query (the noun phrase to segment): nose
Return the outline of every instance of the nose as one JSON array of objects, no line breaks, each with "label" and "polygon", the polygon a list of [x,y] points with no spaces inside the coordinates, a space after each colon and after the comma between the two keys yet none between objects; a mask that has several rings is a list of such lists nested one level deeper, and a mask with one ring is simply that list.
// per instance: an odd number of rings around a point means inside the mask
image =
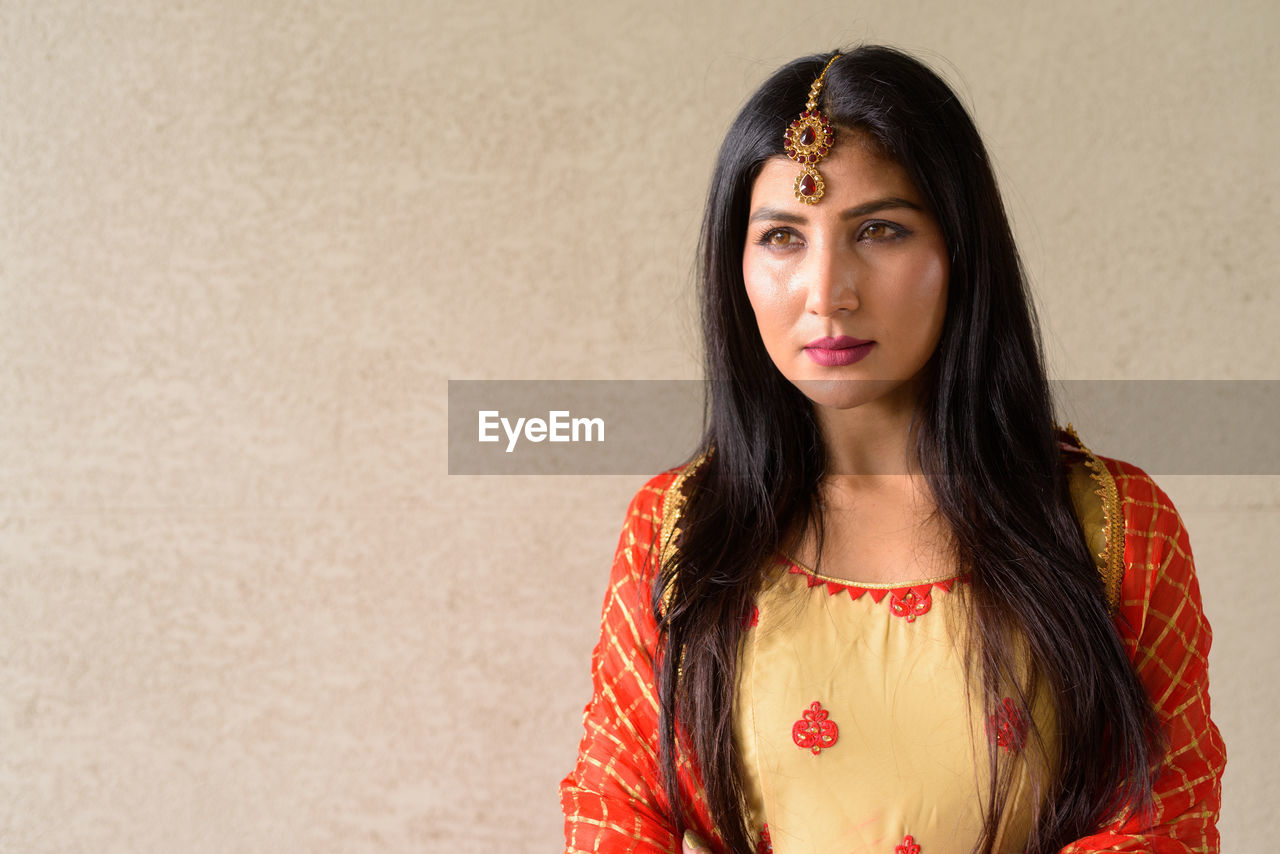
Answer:
[{"label": "nose", "polygon": [[838,246],[817,247],[806,254],[801,274],[805,277],[806,295],[806,312],[822,316],[828,316],[856,311],[860,306],[858,287],[859,274],[858,263],[851,253]]}]

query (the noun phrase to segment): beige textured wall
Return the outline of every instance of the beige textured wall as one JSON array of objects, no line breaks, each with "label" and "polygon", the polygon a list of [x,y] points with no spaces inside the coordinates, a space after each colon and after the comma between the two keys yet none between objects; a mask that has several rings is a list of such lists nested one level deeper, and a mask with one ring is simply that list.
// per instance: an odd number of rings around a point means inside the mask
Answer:
[{"label": "beige textured wall", "polygon": [[[952,3],[539,3],[55,2],[0,3],[0,591],[0,850],[25,852],[548,851],[560,844],[556,784],[573,762],[604,580],[626,503],[642,477],[451,478],[444,472],[446,379],[686,378],[698,376],[690,282],[694,233],[714,150],[737,104],[780,61],[867,39],[925,52],[964,90],[997,160],[1044,315],[1055,374],[1072,378],[1277,378],[1279,12],[1274,2]],[[1222,827],[1228,852],[1273,848],[1279,781],[1271,720],[1280,697],[1274,576],[1280,544],[1280,478],[1163,478],[1189,525],[1218,642],[1212,656],[1215,709],[1231,750]]]}]

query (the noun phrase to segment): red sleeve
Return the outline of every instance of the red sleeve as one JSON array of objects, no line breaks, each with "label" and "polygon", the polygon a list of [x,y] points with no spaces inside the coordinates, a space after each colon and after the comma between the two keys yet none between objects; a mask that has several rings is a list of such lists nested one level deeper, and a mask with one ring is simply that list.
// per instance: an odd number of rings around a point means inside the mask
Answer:
[{"label": "red sleeve", "polygon": [[[617,549],[603,605],[601,635],[592,657],[593,694],[584,711],[584,731],[575,768],[561,783],[560,793],[565,819],[566,852],[635,852],[639,854],[679,852],[680,846],[658,775],[658,703],[654,667],[657,631],[650,604],[650,591],[657,569],[662,498],[677,472],[668,472],[649,481],[632,500]],[[682,768],[682,792],[695,802],[699,787],[684,772]],[[702,824],[703,808],[694,808]]]},{"label": "red sleeve", "polygon": [[1155,707],[1169,748],[1154,784],[1154,820],[1149,823],[1140,817],[1123,818],[1064,848],[1061,854],[1087,854],[1091,852],[1148,852],[1152,854],[1183,854],[1219,851],[1218,819],[1221,799],[1221,781],[1226,759],[1223,739],[1210,717],[1207,665],[1212,635],[1203,611],[1187,534],[1168,496],[1142,470],[1122,462],[1104,460],[1118,487],[1122,503],[1125,535],[1125,563],[1117,625],[1130,658]]}]

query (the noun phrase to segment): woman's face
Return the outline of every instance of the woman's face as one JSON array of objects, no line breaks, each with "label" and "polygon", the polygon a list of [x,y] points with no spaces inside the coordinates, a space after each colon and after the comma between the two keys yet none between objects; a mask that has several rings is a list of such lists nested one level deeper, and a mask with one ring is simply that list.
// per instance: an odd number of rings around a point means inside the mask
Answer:
[{"label": "woman's face", "polygon": [[909,411],[915,404],[919,375],[938,345],[945,315],[949,270],[946,246],[938,223],[900,165],[877,154],[864,140],[848,131],[819,165],[827,189],[820,203],[808,206],[796,199],[793,188],[800,167],[781,154],[765,162],[753,188],[743,262],[745,287],[767,352],[781,373],[816,404],[843,410],[869,403]]}]

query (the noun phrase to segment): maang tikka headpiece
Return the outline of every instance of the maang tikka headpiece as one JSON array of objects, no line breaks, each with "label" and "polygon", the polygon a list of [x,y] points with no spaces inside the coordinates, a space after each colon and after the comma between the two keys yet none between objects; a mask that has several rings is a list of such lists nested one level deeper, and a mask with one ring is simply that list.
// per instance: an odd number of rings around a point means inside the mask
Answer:
[{"label": "maang tikka headpiece", "polygon": [[801,165],[802,170],[795,182],[794,191],[797,199],[806,204],[816,204],[823,196],[825,189],[823,178],[816,168],[818,161],[827,154],[834,143],[834,135],[827,117],[816,108],[827,71],[840,55],[836,53],[827,64],[811,86],[805,109],[797,120],[791,122],[784,132],[784,147],[788,156]]}]

